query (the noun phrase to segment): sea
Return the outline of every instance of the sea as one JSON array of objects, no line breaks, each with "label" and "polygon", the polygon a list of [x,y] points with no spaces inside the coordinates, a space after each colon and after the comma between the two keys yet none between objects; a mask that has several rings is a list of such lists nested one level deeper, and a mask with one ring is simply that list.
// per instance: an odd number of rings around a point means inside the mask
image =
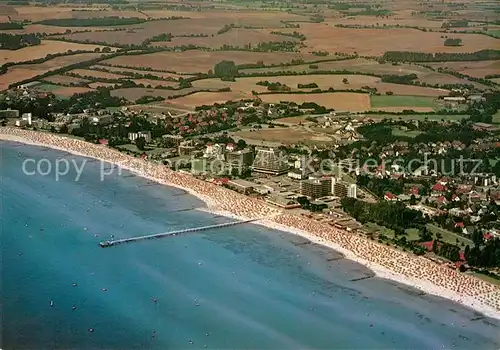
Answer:
[{"label": "sea", "polygon": [[[201,210],[205,203],[179,189],[165,187],[125,171],[112,173],[112,165],[54,150],[0,140],[0,176],[1,282],[0,297],[1,349],[346,349],[500,349],[500,321],[487,317],[446,299],[426,294],[405,285],[373,276],[371,271],[336,252],[288,233],[269,229],[250,223],[182,235],[101,248],[99,241],[145,235],[227,222],[234,220]],[[70,169],[65,173],[65,159]],[[107,175],[101,178],[103,168]]]}]

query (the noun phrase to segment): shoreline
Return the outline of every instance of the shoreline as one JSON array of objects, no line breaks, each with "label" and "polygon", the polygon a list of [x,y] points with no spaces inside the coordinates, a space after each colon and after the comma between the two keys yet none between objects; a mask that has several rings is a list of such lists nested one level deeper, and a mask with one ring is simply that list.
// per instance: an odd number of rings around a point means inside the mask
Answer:
[{"label": "shoreline", "polygon": [[163,166],[126,155],[111,148],[53,134],[30,131],[15,128],[1,127],[0,132],[0,140],[10,141],[53,149],[88,158],[92,158],[118,166],[137,175],[160,184],[184,190],[204,202],[207,208],[201,210],[239,220],[267,217],[269,218],[253,223],[271,229],[278,230],[297,235],[341,253],[347,258],[372,270],[376,277],[387,279],[409,286],[427,293],[451,300],[491,318],[500,319],[500,288],[492,284],[469,275],[460,274],[450,268],[439,265],[425,258],[406,253],[348,232],[337,229],[310,219],[299,217],[271,207],[264,202],[256,200],[227,189],[197,179],[192,176],[175,172]]}]

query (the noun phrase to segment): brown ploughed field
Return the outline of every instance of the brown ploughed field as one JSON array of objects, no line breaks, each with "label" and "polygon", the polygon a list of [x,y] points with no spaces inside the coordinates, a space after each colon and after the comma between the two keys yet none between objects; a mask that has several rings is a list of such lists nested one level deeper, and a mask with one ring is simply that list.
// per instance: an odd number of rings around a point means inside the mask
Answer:
[{"label": "brown ploughed field", "polygon": [[314,60],[316,56],[298,53],[278,52],[256,52],[234,51],[221,51],[211,52],[196,50],[190,50],[182,52],[162,52],[142,55],[126,56],[120,56],[104,61],[107,64],[122,66],[127,66],[149,68],[156,70],[163,70],[174,71],[178,73],[205,73],[214,68],[214,65],[223,60],[233,60],[236,64],[251,63],[255,63],[262,60],[265,64],[278,64],[284,62],[289,62],[294,59]]}]

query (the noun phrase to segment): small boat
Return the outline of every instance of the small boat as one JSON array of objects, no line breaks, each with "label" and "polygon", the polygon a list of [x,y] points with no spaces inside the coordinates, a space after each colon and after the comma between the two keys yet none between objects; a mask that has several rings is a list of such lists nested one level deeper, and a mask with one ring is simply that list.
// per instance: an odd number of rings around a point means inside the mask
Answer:
[{"label": "small boat", "polygon": [[53,307],[54,305],[54,303],[51,299],[50,301],[50,307]]}]

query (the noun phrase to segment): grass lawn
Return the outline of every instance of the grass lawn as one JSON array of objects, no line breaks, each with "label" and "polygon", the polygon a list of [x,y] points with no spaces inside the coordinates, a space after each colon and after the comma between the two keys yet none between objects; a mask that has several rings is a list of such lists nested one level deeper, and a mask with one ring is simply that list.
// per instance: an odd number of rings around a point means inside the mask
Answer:
[{"label": "grass lawn", "polygon": [[370,98],[372,108],[393,107],[426,107],[435,108],[436,106],[435,100],[433,97],[415,96],[400,96],[390,95],[392,96],[384,95],[379,96],[375,95],[371,95]]},{"label": "grass lawn", "polygon": [[[459,242],[463,242],[465,248],[465,245],[473,246],[473,242],[468,239],[454,233],[438,227],[428,223],[427,228],[433,233],[441,232],[442,237],[442,241],[452,244],[456,245],[456,239],[458,238]],[[383,226],[378,225],[374,223],[368,223],[364,225],[365,229],[369,232],[379,232],[384,235],[390,238],[394,238],[394,230],[388,228]],[[406,229],[407,236],[407,240],[409,241],[420,240],[419,230],[414,228]],[[463,247],[459,246],[463,249]]]},{"label": "grass lawn", "polygon": [[496,38],[500,38],[500,30],[488,30],[486,33],[489,35],[496,37]]},{"label": "grass lawn", "polygon": [[42,90],[52,92],[54,92],[63,87],[59,85],[43,83],[36,86],[36,88]]},{"label": "grass lawn", "polygon": [[496,285],[499,286],[500,286],[500,280],[497,279],[486,275],[481,273],[473,272],[475,273],[471,273],[471,275]]},{"label": "grass lawn", "polygon": [[498,110],[493,116],[492,123],[495,124],[500,124],[500,110]]},{"label": "grass lawn", "polygon": [[[423,120],[427,119],[430,121],[439,121],[443,120],[448,121],[459,121],[470,116],[466,115],[440,115],[436,114],[436,115],[431,114],[425,115],[401,115],[379,114],[371,114],[367,113],[366,116],[375,120],[389,119],[402,120]],[[498,116],[498,123],[500,123],[500,113]]]},{"label": "grass lawn", "polygon": [[[394,238],[394,230],[388,228],[384,226],[381,226],[375,223],[368,223],[364,225],[364,226],[367,231],[375,232],[379,232],[384,235],[391,238]],[[406,230],[407,236],[407,240],[417,240],[420,238],[419,235],[419,230],[417,229],[411,228]]]},{"label": "grass lawn", "polygon": [[422,133],[421,131],[415,130],[403,130],[397,127],[393,127],[395,128],[392,128],[392,134],[395,136],[401,137],[405,137],[414,138]]},{"label": "grass lawn", "polygon": [[473,247],[474,245],[472,241],[466,238],[455,233],[439,227],[432,224],[427,224],[428,229],[434,234],[438,233],[439,232],[442,236],[442,240],[451,244],[456,244],[456,239],[458,239],[460,243],[464,243],[464,247],[460,244],[461,249],[465,247],[465,245],[470,245],[468,246]]}]

